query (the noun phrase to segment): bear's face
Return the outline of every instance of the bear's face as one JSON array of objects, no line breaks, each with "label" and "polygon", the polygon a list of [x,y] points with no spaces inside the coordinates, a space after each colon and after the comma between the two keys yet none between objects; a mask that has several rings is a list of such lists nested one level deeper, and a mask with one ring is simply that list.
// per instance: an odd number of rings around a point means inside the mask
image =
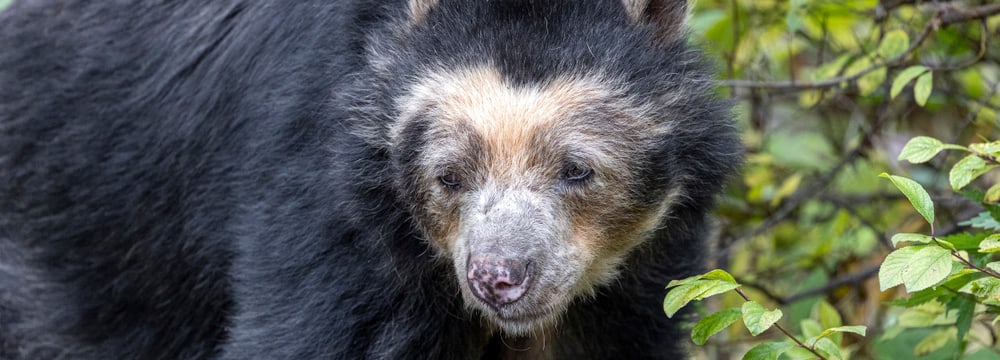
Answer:
[{"label": "bear's face", "polygon": [[[669,236],[698,232],[698,222],[728,173],[739,163],[740,149],[725,104],[713,99],[711,76],[683,40],[687,0],[612,0],[583,3],[564,1],[496,1],[412,0],[403,20],[368,34],[363,55],[368,69],[353,76],[358,86],[351,92],[337,94],[349,102],[358,123],[351,130],[385,158],[387,168],[365,173],[362,181],[372,187],[391,187],[396,193],[395,206],[403,207],[435,254],[451,268],[465,304],[507,334],[526,335],[558,320],[573,301],[594,294],[599,286],[613,282],[637,247],[655,237],[662,242],[679,241]],[[700,255],[682,253],[663,261],[696,263]]]},{"label": "bear's face", "polygon": [[554,320],[577,296],[591,294],[594,288],[613,279],[624,256],[658,227],[681,190],[666,183],[649,182],[642,173],[673,126],[670,121],[653,121],[652,108],[627,95],[616,79],[599,76],[555,76],[537,84],[515,85],[488,63],[460,68],[435,68],[423,73],[395,100],[399,115],[388,132],[402,174],[397,180],[430,244],[451,261],[466,304],[480,311],[506,332],[522,334]]}]

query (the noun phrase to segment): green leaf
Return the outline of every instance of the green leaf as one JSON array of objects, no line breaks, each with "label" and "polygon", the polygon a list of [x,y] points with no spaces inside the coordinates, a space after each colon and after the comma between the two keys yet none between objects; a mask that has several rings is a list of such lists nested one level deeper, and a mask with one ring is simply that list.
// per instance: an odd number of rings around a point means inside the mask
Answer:
[{"label": "green leaf", "polygon": [[[938,287],[942,286],[947,288],[944,293],[947,294],[952,294],[956,290],[976,279],[982,274],[979,270],[964,268],[954,273],[949,276],[948,280],[939,286]],[[956,262],[956,265],[962,266],[961,263]]]},{"label": "green leaf", "polygon": [[899,73],[894,80],[890,92],[891,98],[895,98],[910,81],[928,71],[927,67],[920,65],[916,65],[914,66],[910,66]]},{"label": "green leaf", "polygon": [[926,303],[907,309],[899,316],[898,320],[901,327],[926,327],[938,324],[940,317],[945,314],[946,310],[945,306],[936,301],[931,301]]},{"label": "green leaf", "polygon": [[1000,141],[994,141],[992,142],[971,144],[968,150],[978,154],[993,156],[1000,156]]},{"label": "green leaf", "polygon": [[968,220],[958,223],[958,225],[965,226],[969,226],[980,229],[995,231],[1000,231],[1000,222],[993,218],[989,212],[981,212],[976,216]]},{"label": "green leaf", "polygon": [[824,328],[832,328],[842,326],[842,318],[839,312],[830,304],[824,300],[819,300],[816,305],[816,310],[820,325]]},{"label": "green leaf", "polygon": [[757,344],[753,347],[743,356],[742,360],[777,360],[781,354],[796,346],[794,344],[786,342],[765,342]]},{"label": "green leaf", "polygon": [[[885,77],[888,72],[885,67],[880,67],[858,77],[858,91],[864,96],[870,95],[881,86],[883,81],[885,81]],[[847,70],[848,73],[858,73],[872,67],[872,60],[865,58],[854,62]]]},{"label": "green leaf", "polygon": [[[887,72],[885,67],[880,67],[870,71],[857,79],[857,85],[861,95],[868,95],[878,88],[885,79]],[[853,76],[874,67],[874,62],[869,58],[863,57],[858,59],[857,59],[848,66],[845,72],[846,75]]]},{"label": "green leaf", "polygon": [[914,181],[904,177],[883,173],[879,176],[887,178],[899,189],[921,215],[932,225],[934,221],[934,215],[933,202],[929,195],[923,187]]},{"label": "green leaf", "polygon": [[[853,359],[908,360],[953,360],[951,359],[974,360],[965,356],[958,351],[958,347],[956,343],[950,341],[942,348],[924,357],[914,357],[913,352],[916,344],[929,334],[935,330],[935,328],[924,328],[920,329],[908,329],[899,334],[895,339],[891,339],[887,341],[875,341],[872,347],[873,351],[865,349],[865,354],[871,354],[868,356],[854,356]],[[888,329],[900,329],[896,326],[892,326]]]},{"label": "green leaf", "polygon": [[[981,191],[974,188],[968,188],[957,192],[959,194],[966,198],[975,202],[980,202],[980,203],[984,200],[985,192]],[[992,208],[1000,209],[1000,206],[995,206]],[[986,207],[987,210],[991,210],[990,207]],[[1000,214],[1000,212],[996,212],[994,213]],[[1000,216],[997,217],[1000,218]]]},{"label": "green leaf", "polygon": [[957,249],[954,245],[947,241],[942,239],[937,239],[936,244],[949,250],[957,250]]},{"label": "green leaf", "polygon": [[908,292],[915,292],[935,285],[946,279],[951,272],[952,266],[952,256],[949,250],[936,246],[926,246],[914,253],[910,260],[912,262],[904,268],[902,275],[904,285]]},{"label": "green leaf", "polygon": [[840,326],[832,328],[827,329],[820,333],[819,338],[824,338],[832,334],[837,333],[843,333],[848,332],[857,334],[863,337],[866,335],[866,326],[857,325],[855,326]]},{"label": "green leaf", "polygon": [[[726,12],[719,10],[707,10],[694,12],[688,23],[693,34],[708,34],[713,28],[724,27],[730,24],[731,20]],[[731,34],[728,34],[731,38]]]},{"label": "green leaf", "polygon": [[859,57],[852,62],[845,70],[845,75],[850,76],[854,76],[872,67],[872,62],[870,58],[866,57]]},{"label": "green leaf", "polygon": [[798,189],[802,179],[802,173],[795,173],[784,180],[781,185],[773,194],[770,202],[771,206],[777,206],[785,198],[795,193]]},{"label": "green leaf", "polygon": [[802,25],[802,21],[801,16],[798,11],[794,11],[793,9],[789,9],[786,15],[786,25],[789,31],[790,32],[794,32],[798,30]]},{"label": "green leaf", "polygon": [[718,280],[696,280],[676,287],[670,290],[664,300],[664,311],[669,318],[691,301],[696,300],[700,300],[713,295],[732,290],[740,286],[739,284]]},{"label": "green leaf", "polygon": [[702,275],[701,278],[704,279],[718,280],[735,284],[737,283],[733,276],[724,270],[720,269],[714,269]]},{"label": "green leaf", "polygon": [[704,274],[697,275],[682,279],[670,281],[666,287],[667,289],[684,285],[687,285],[695,282],[701,279]]},{"label": "green leaf", "polygon": [[702,279],[713,280],[719,280],[727,282],[736,283],[735,279],[726,271],[719,269],[715,269],[708,272],[688,277],[688,278],[677,280],[672,280],[666,287],[670,288],[692,283]]},{"label": "green leaf", "polygon": [[1000,251],[1000,234],[991,234],[979,244],[979,252],[984,253],[992,253]]},{"label": "green leaf", "polygon": [[983,203],[995,205],[1000,203],[1000,182],[991,186],[985,193]]},{"label": "green leaf", "polygon": [[919,342],[914,349],[914,355],[921,356],[928,354],[944,346],[954,336],[955,328],[949,328],[936,331],[932,333]]},{"label": "green leaf", "polygon": [[939,140],[931,137],[923,136],[918,136],[911,139],[903,148],[898,158],[899,161],[905,160],[915,164],[928,161],[938,154],[942,150],[947,149],[968,150],[964,147],[950,144],[944,144]]},{"label": "green leaf", "polygon": [[850,54],[843,54],[834,60],[820,66],[813,71],[810,78],[815,81],[820,81],[829,79],[837,76],[848,62],[852,59]]},{"label": "green leaf", "polygon": [[945,295],[940,287],[936,287],[916,292],[907,298],[897,299],[885,302],[887,305],[903,307],[911,307],[923,304],[940,296]]},{"label": "green leaf", "polygon": [[911,259],[916,252],[921,248],[917,246],[911,246],[899,249],[889,253],[883,261],[878,274],[880,287],[881,292],[896,286],[903,284],[903,274],[905,270],[910,263]]},{"label": "green leaf", "polygon": [[908,292],[915,292],[936,285],[948,277],[952,268],[951,251],[935,245],[911,246],[894,251],[887,256],[880,268],[879,275],[880,287],[882,291],[902,283]]},{"label": "green leaf", "polygon": [[704,345],[708,338],[730,326],[742,316],[741,308],[737,307],[732,307],[712,314],[703,318],[694,325],[691,334],[691,338],[694,343],[698,345]]},{"label": "green leaf", "polygon": [[[825,300],[820,299],[815,305],[814,304],[812,317],[817,318],[819,321],[820,330],[838,327],[842,325],[842,318],[838,310]],[[839,344],[841,340],[840,334],[836,334],[830,339]],[[818,331],[813,334],[806,336],[816,336],[818,339],[824,336],[818,336],[822,333]],[[804,335],[806,335],[803,330]]]},{"label": "green leaf", "polygon": [[982,272],[972,269],[963,269],[949,276],[945,282],[937,286],[919,291],[913,293],[909,298],[897,299],[885,302],[887,305],[903,307],[912,307],[924,304],[932,300],[943,298],[947,299],[953,297],[955,292],[973,280],[981,277]]},{"label": "green leaf", "polygon": [[800,321],[800,328],[803,336],[809,338],[815,338],[819,336],[823,329],[819,322],[814,319],[810,318],[805,318]]},{"label": "green leaf", "polygon": [[812,352],[805,348],[796,346],[784,352],[781,357],[782,360],[786,359],[791,360],[813,360],[818,358]]},{"label": "green leaf", "polygon": [[757,336],[771,327],[782,317],[782,313],[780,309],[770,311],[766,310],[763,306],[756,302],[752,301],[748,301],[743,304],[742,309],[743,320],[747,328],[753,336]]},{"label": "green leaf", "polygon": [[928,244],[934,239],[931,236],[922,234],[910,233],[898,233],[892,236],[891,241],[894,246],[898,246],[898,244],[902,242]]},{"label": "green leaf", "polygon": [[792,0],[787,12],[785,20],[787,29],[789,33],[794,33],[802,27],[803,23],[802,15],[803,11],[803,5],[804,1],[800,0]]},{"label": "green leaf", "polygon": [[976,303],[969,298],[964,296],[956,296],[949,302],[948,307],[950,309],[955,309],[958,315],[957,316],[956,324],[957,334],[956,338],[958,341],[962,341],[969,330],[973,319],[975,315],[975,309]]},{"label": "green leaf", "polygon": [[928,72],[918,77],[914,86],[914,98],[918,105],[925,106],[926,103],[932,91],[933,81],[933,72]]},{"label": "green leaf", "polygon": [[978,233],[973,235],[966,232],[952,234],[938,239],[946,240],[953,244],[958,250],[975,250],[979,248],[979,243],[987,237],[988,233]]},{"label": "green leaf", "polygon": [[827,359],[843,359],[842,354],[838,345],[834,343],[829,339],[824,338],[817,341],[815,345],[815,350],[820,353],[826,356]]},{"label": "green leaf", "polygon": [[1000,305],[1000,279],[992,277],[984,277],[970,282],[958,290],[959,292],[973,294],[982,303],[988,305]]},{"label": "green leaf", "polygon": [[988,164],[985,160],[974,154],[971,154],[962,159],[954,165],[949,174],[949,180],[952,187],[956,191],[966,186],[972,181],[996,166],[992,164]]},{"label": "green leaf", "polygon": [[885,67],[881,67],[867,73],[859,78],[858,78],[857,82],[859,93],[863,96],[868,96],[875,92],[882,84],[884,82],[887,75],[887,70]]},{"label": "green leaf", "polygon": [[876,52],[885,60],[891,60],[903,54],[910,47],[910,42],[906,32],[902,30],[895,30],[886,34]]},{"label": "green leaf", "polygon": [[1000,291],[1000,279],[989,277],[984,277],[973,281],[962,287],[959,292],[972,294],[977,297],[986,297],[991,295]]},{"label": "green leaf", "polygon": [[902,333],[907,329],[901,326],[893,326],[886,329],[878,339],[877,342],[884,342],[888,340],[894,339],[894,338]]}]

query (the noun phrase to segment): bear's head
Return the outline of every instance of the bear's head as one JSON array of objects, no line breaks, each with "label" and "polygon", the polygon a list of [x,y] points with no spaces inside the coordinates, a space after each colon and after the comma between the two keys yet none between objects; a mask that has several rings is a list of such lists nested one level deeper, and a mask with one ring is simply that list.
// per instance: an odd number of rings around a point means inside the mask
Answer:
[{"label": "bear's head", "polygon": [[365,55],[374,79],[358,79],[374,84],[360,102],[371,120],[363,135],[386,149],[392,164],[393,185],[432,248],[453,267],[465,303],[508,334],[524,334],[556,321],[572,302],[615,280],[633,249],[658,237],[659,230],[684,223],[671,223],[678,206],[702,212],[738,159],[739,149],[726,105],[713,99],[710,76],[696,52],[685,43],[686,0],[558,1],[504,1],[412,0],[405,21],[371,35]]}]

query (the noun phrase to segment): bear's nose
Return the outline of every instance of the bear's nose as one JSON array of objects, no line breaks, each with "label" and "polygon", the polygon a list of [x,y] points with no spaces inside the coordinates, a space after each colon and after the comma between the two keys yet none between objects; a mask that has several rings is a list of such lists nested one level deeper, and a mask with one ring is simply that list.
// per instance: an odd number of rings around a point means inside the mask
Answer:
[{"label": "bear's nose", "polygon": [[467,275],[470,287],[474,295],[492,307],[496,308],[516,301],[524,295],[530,285],[533,267],[531,261],[510,259],[495,259],[478,257],[470,259],[467,269]]}]

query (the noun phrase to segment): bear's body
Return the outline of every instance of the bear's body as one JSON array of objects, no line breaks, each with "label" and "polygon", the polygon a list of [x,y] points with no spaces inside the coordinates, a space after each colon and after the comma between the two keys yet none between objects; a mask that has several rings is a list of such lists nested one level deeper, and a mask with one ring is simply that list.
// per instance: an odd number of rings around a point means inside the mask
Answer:
[{"label": "bear's body", "polygon": [[683,40],[684,1],[421,1],[36,1],[15,1],[0,19],[0,358],[144,359],[253,358],[674,358],[683,355],[683,335],[660,309],[667,281],[699,271],[711,198],[738,161],[739,147],[725,107],[711,98],[708,72]]}]

